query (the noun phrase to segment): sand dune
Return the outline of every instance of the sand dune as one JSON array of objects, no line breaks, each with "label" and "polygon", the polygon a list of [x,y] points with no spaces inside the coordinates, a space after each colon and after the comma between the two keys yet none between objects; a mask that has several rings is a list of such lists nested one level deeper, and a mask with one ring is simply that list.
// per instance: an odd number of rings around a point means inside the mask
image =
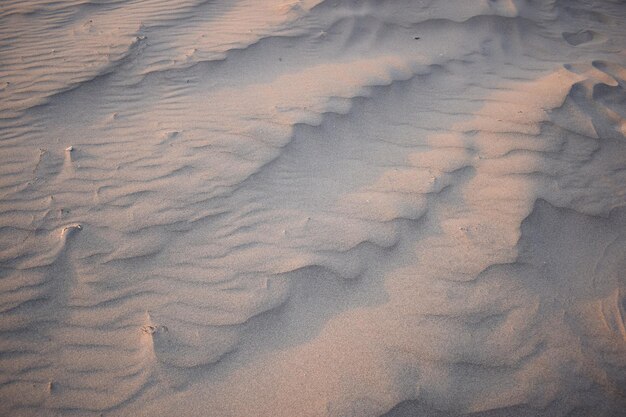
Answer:
[{"label": "sand dune", "polygon": [[238,1],[163,0],[5,0],[0,7],[0,416],[66,416],[621,416],[626,406],[626,91],[626,4],[619,1],[539,0],[362,0]]}]

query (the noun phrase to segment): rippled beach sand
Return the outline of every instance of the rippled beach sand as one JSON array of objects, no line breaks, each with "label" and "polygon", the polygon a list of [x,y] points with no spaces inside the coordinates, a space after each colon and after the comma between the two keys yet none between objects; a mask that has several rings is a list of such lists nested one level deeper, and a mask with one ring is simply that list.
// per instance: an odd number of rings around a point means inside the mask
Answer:
[{"label": "rippled beach sand", "polygon": [[624,416],[626,400],[626,2],[614,0],[299,0],[3,0],[0,4],[0,416],[136,416],[261,417]]}]

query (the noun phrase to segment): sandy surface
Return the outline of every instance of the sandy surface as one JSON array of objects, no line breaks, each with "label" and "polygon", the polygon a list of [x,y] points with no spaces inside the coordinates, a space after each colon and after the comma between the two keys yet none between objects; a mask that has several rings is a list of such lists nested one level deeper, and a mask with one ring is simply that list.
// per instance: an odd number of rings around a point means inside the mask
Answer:
[{"label": "sandy surface", "polygon": [[626,3],[622,1],[542,0],[213,0],[1,0],[0,5],[0,416],[207,416],[212,417],[623,416],[626,405]]}]

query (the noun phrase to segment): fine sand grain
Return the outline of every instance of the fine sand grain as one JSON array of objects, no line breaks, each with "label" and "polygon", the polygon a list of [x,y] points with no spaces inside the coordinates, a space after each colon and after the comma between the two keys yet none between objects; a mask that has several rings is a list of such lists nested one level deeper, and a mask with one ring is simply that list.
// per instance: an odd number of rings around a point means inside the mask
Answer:
[{"label": "fine sand grain", "polygon": [[624,416],[626,401],[626,2],[615,0],[59,0],[1,0],[0,5],[0,416],[392,417]]}]

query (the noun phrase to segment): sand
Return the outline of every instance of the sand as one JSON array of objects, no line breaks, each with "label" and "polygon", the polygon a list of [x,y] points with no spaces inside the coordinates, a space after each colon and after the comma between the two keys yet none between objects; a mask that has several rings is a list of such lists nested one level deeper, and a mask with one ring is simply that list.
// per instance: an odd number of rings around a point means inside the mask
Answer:
[{"label": "sand", "polygon": [[541,0],[213,0],[3,0],[0,4],[0,416],[206,416],[213,417],[622,416],[626,406],[626,9],[624,1]]}]

